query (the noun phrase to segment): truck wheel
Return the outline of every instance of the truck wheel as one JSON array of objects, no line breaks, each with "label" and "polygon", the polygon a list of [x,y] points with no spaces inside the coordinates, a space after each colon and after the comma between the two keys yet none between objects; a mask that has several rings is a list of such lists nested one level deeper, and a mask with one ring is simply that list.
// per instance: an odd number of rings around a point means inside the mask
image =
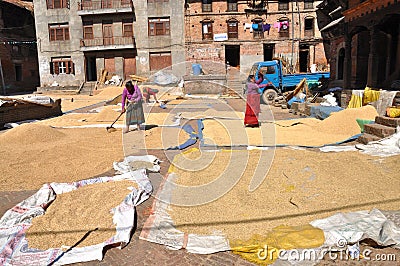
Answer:
[{"label": "truck wheel", "polygon": [[264,104],[272,104],[277,96],[277,92],[273,89],[268,89],[264,91],[262,95],[262,100]]}]

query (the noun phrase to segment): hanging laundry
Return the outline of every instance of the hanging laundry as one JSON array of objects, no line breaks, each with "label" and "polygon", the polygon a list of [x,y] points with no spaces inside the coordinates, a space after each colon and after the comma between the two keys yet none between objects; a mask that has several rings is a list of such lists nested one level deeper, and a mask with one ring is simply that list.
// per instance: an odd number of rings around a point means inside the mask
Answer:
[{"label": "hanging laundry", "polygon": [[244,31],[246,31],[246,29],[251,29],[252,28],[252,24],[250,23],[245,23],[244,26]]},{"label": "hanging laundry", "polygon": [[287,30],[289,26],[288,21],[284,21],[282,22],[281,23],[281,29],[283,30]]},{"label": "hanging laundry", "polygon": [[274,24],[274,28],[277,28],[278,30],[278,32],[280,32],[281,24],[280,22],[275,22]]},{"label": "hanging laundry", "polygon": [[204,24],[203,27],[203,34],[207,34],[208,32],[208,25]]},{"label": "hanging laundry", "polygon": [[258,30],[259,29],[259,25],[255,23],[252,24],[252,29],[254,30]]},{"label": "hanging laundry", "polygon": [[268,35],[271,27],[271,25],[267,23],[265,25],[264,23],[262,27],[263,31],[263,32],[268,31]]}]

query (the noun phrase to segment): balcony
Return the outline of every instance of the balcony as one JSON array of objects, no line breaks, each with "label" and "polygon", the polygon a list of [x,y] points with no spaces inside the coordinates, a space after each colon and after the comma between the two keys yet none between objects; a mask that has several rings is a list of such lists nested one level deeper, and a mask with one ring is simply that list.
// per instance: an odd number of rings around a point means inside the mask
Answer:
[{"label": "balcony", "polygon": [[77,14],[81,16],[84,15],[102,14],[121,13],[126,13],[133,12],[133,6],[131,1],[123,0],[83,0],[80,2],[78,2],[78,10]]},{"label": "balcony", "polygon": [[89,39],[81,39],[80,42],[81,51],[92,51],[105,50],[124,49],[128,49],[135,48],[135,41],[134,37],[120,37],[115,36],[111,37],[105,37]]}]

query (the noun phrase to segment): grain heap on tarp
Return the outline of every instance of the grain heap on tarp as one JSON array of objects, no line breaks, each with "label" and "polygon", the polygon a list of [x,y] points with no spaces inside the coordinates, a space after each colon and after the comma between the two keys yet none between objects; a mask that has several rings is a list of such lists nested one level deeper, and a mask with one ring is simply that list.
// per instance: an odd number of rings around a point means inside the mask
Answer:
[{"label": "grain heap on tarp", "polygon": [[99,177],[68,183],[56,183],[46,184],[34,194],[6,212],[0,220],[0,250],[7,251],[2,253],[2,262],[6,264],[21,265],[61,265],[94,260],[102,260],[106,246],[123,246],[129,243],[136,218],[135,207],[149,198],[152,191],[152,186],[146,174],[146,170],[126,171],[120,169],[124,173],[111,177]]},{"label": "grain heap on tarp", "polygon": [[[56,199],[46,210],[46,214],[32,219],[32,225],[28,230],[26,234],[29,246],[29,248],[33,248],[43,250],[54,248],[71,247],[78,243],[87,232],[97,229],[96,231],[89,233],[91,234],[76,246],[81,247],[95,245],[106,241],[116,234],[116,231],[112,216],[111,210],[122,202],[129,193],[128,187],[138,186],[131,181],[120,181],[116,182],[110,182],[93,184],[82,187],[76,190],[58,195]],[[107,194],[107,200],[103,199]]]},{"label": "grain heap on tarp", "polygon": [[[361,132],[356,120],[357,118],[373,120],[377,115],[375,108],[371,106],[366,106],[361,108],[349,109],[334,113],[329,117],[323,121],[309,118],[284,121],[276,121],[273,123],[262,123],[261,128],[246,128],[244,132],[240,132],[236,129],[243,125],[241,121],[235,121],[219,119],[213,120],[205,120],[203,133],[205,141],[205,145],[218,145],[222,146],[229,145],[254,145],[265,146],[282,145],[315,146],[319,146],[337,143],[347,140]],[[294,126],[283,126],[288,123]]]},{"label": "grain heap on tarp", "polygon": [[[274,228],[280,225],[298,226],[306,224],[316,219],[327,217],[341,211],[345,212],[363,209],[368,210],[375,208],[386,210],[397,209],[400,183],[395,169],[399,156],[382,159],[376,159],[358,152],[322,153],[305,150],[277,149],[269,171],[257,171],[268,162],[262,158],[264,153],[274,153],[274,150],[262,151],[227,151],[215,152],[213,160],[201,159],[199,150],[193,155],[186,155],[186,160],[180,154],[173,164],[184,162],[171,169],[171,176],[175,176],[173,182],[180,185],[172,188],[172,195],[169,201],[179,205],[167,205],[164,210],[171,216],[174,226],[178,231],[198,235],[214,235],[217,231],[232,241],[249,239],[253,234],[265,235]],[[249,192],[249,184],[260,177],[262,181],[260,186],[253,192]],[[152,236],[151,241],[157,241],[157,234],[168,235],[167,232],[155,232],[161,228],[155,228],[153,232],[148,232],[146,236]],[[161,224],[156,217],[151,217],[147,226],[153,229],[151,222]],[[376,176],[380,179],[380,186],[376,186]],[[213,199],[208,199],[208,195],[218,195]],[[227,189],[225,194],[221,194],[221,189]],[[244,158],[246,164],[238,164]],[[159,219],[168,221],[168,216]],[[165,181],[169,185],[172,180]],[[187,191],[187,187],[195,189]]]},{"label": "grain heap on tarp", "polygon": [[109,170],[113,162],[123,159],[123,153],[121,132],[108,133],[104,128],[84,129],[56,129],[45,125],[31,124],[23,124],[0,135],[0,152],[2,155],[0,159],[1,165],[9,166],[0,168],[0,191],[7,191],[11,188],[15,191],[22,190],[39,189],[44,183],[55,182],[72,182],[88,176],[95,176],[103,173]]}]

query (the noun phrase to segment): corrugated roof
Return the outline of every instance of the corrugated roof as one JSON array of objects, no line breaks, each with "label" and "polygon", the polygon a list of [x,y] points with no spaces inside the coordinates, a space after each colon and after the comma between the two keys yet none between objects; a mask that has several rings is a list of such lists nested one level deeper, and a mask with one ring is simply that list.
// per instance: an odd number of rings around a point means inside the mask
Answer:
[{"label": "corrugated roof", "polygon": [[22,8],[29,10],[31,12],[33,12],[34,9],[33,2],[31,2],[20,0],[3,0],[1,1],[6,2],[19,7]]}]

